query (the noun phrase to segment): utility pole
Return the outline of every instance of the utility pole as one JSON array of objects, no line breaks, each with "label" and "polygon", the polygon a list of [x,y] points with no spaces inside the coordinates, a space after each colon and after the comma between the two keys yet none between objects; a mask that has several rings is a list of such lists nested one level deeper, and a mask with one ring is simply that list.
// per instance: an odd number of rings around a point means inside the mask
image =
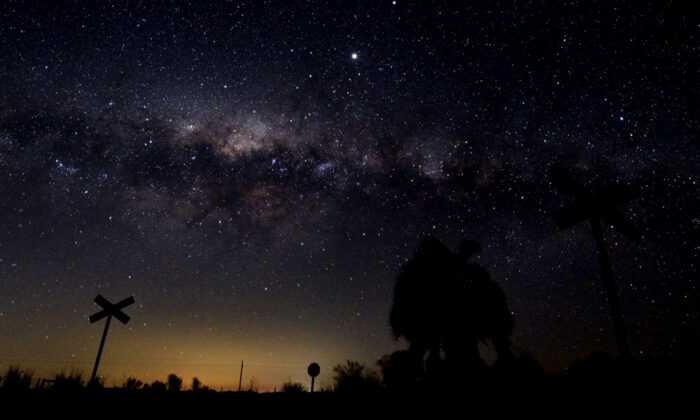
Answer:
[{"label": "utility pole", "polygon": [[243,370],[244,364],[243,360],[241,361],[240,374],[239,379],[238,392],[240,392],[241,391],[242,381]]}]

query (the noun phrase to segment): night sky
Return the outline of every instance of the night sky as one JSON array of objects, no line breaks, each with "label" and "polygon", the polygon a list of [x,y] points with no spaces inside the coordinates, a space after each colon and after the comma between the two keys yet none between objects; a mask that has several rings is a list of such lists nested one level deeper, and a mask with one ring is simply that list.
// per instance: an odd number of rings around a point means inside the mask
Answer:
[{"label": "night sky", "polygon": [[549,372],[562,372],[569,363],[596,350],[616,352],[590,224],[559,232],[550,212],[574,201],[547,178],[550,165],[560,163],[592,191],[619,180],[639,190],[639,198],[618,209],[644,233],[637,244],[606,226],[605,231],[633,356],[690,360],[700,352],[700,292],[697,281],[700,194],[698,190],[698,15],[671,2],[455,2],[386,1],[356,2],[81,2],[1,2],[0,20],[0,373],[13,364],[34,370],[36,378],[75,368],[90,374],[105,321],[89,324],[87,317],[100,309],[92,300],[99,293],[114,302],[133,295],[137,303],[124,310],[133,318],[126,326],[113,319],[99,370],[109,385],[120,385],[130,374],[149,382],[175,372],[189,383],[194,376],[216,389],[236,389],[241,359],[245,360],[244,382],[268,391],[288,380],[307,383],[306,366],[314,360],[321,365],[320,386],[330,386],[332,366],[352,358],[373,367],[380,356],[407,347],[392,337],[388,322],[395,277],[425,235],[434,235],[454,250],[463,239],[473,239],[483,246],[477,259],[503,289],[515,321],[513,350],[533,355]]}]

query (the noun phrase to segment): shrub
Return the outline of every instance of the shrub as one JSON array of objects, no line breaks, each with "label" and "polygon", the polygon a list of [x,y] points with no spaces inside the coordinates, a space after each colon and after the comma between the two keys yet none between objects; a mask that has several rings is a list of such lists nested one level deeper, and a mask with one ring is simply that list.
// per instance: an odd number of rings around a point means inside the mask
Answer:
[{"label": "shrub", "polygon": [[[83,378],[83,373],[79,371],[72,370],[69,374],[62,372],[55,375],[52,387],[51,388],[52,390],[65,391],[72,391],[81,389],[84,385],[85,381]],[[95,383],[99,383],[96,377]]]},{"label": "shrub", "polygon": [[142,381],[136,378],[132,377],[128,377],[127,379],[122,386],[122,388],[133,390],[141,388],[144,385]]},{"label": "shrub", "polygon": [[294,383],[290,381],[289,382],[285,382],[282,387],[282,392],[287,393],[301,393],[306,391],[306,387],[302,384],[297,382]]},{"label": "shrub", "polygon": [[7,371],[4,377],[3,385],[3,389],[11,391],[19,391],[28,390],[30,387],[33,375],[32,372],[20,370],[19,366],[10,366]]},{"label": "shrub", "polygon": [[336,392],[360,393],[375,392],[379,391],[381,387],[378,376],[374,371],[366,370],[364,365],[360,362],[348,360],[345,365],[336,365],[333,370],[335,372],[334,376],[335,388]]}]

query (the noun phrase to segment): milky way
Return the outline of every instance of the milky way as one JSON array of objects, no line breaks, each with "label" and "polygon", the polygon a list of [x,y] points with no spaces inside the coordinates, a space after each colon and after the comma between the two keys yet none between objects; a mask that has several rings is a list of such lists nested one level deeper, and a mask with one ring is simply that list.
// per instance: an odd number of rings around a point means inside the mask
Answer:
[{"label": "milky way", "polygon": [[473,5],[392,1],[341,4],[337,9],[321,3],[235,2],[212,6],[138,3],[42,5],[6,2],[0,8],[0,186],[0,365],[33,365],[41,375],[72,366],[89,369],[101,330],[87,322],[97,292],[115,300],[134,294],[133,323],[113,328],[104,356],[105,374],[116,384],[130,374],[150,380],[174,371],[226,388],[234,387],[239,360],[250,360],[252,380],[269,389],[290,378],[305,382],[305,365],[318,360],[327,386],[331,365],[353,358],[371,365],[381,356],[406,345],[391,338],[388,321],[395,275],[425,234],[437,236],[454,249],[463,238],[482,244],[479,260],[503,288],[515,320],[514,348],[534,355],[546,369],[555,371],[595,350],[615,351],[590,227],[584,224],[559,233],[550,212],[572,201],[547,180],[548,167],[559,162],[593,190],[615,181],[629,182],[640,196],[620,210],[644,232],[637,244],[611,230],[606,232],[634,356],[688,357],[698,351],[700,293],[697,288],[698,162],[696,97],[698,28],[695,14],[679,7],[598,3],[556,7],[529,3]]}]

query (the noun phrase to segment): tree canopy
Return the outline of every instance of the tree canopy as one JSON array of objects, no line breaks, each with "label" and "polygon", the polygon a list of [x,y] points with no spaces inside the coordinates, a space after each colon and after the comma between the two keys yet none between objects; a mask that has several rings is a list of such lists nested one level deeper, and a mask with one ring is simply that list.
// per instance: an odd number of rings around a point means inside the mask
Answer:
[{"label": "tree canopy", "polygon": [[460,375],[466,371],[473,371],[484,364],[478,349],[479,342],[487,342],[493,345],[500,361],[512,358],[509,338],[513,328],[513,320],[501,288],[490,277],[487,271],[480,265],[468,262],[472,255],[479,251],[479,245],[472,241],[463,241],[458,252],[454,253],[435,237],[427,237],[421,243],[412,259],[403,265],[396,281],[393,304],[390,315],[390,323],[393,334],[398,338],[403,337],[411,344],[406,354],[398,354],[385,362],[413,367],[427,356],[424,370],[427,375],[437,375],[445,371]]}]

